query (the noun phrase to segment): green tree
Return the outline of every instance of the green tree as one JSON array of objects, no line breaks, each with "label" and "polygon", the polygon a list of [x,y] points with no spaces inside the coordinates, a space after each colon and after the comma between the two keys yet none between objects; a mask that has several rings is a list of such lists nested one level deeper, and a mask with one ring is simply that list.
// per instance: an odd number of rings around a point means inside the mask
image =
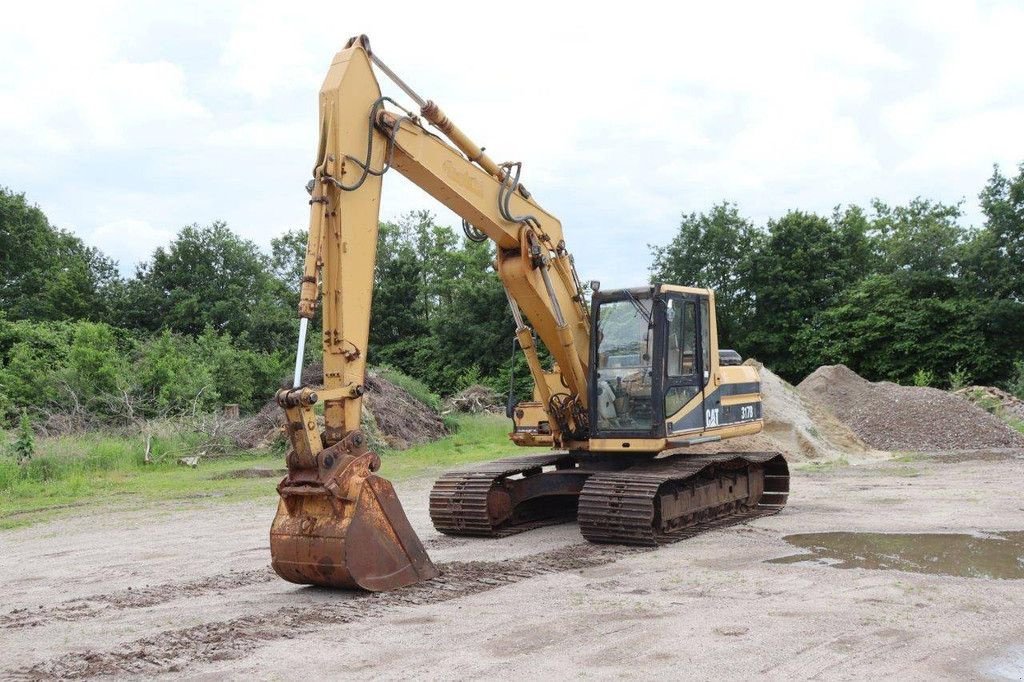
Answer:
[{"label": "green tree", "polygon": [[308,231],[304,229],[292,229],[271,240],[270,268],[274,276],[296,296],[296,303],[304,268],[308,237]]},{"label": "green tree", "polygon": [[978,294],[994,298],[1012,300],[1018,302],[1024,301],[1024,162],[1018,168],[1017,177],[1007,178],[997,166],[979,197],[985,220],[983,227],[973,235],[965,250],[964,277]]},{"label": "green tree", "polygon": [[490,266],[495,256],[490,242],[478,243],[463,239],[462,247],[453,256],[447,301],[439,307],[431,323],[432,332],[437,341],[445,367],[454,367],[460,371],[453,377],[445,375],[445,385],[434,388],[445,394],[463,388],[469,377],[493,377],[509,362],[511,341],[515,328],[501,281]]},{"label": "green tree", "polygon": [[894,274],[871,274],[846,291],[832,305],[821,310],[810,323],[799,330],[791,347],[799,350],[808,367],[842,362],[870,380],[886,380],[910,384],[918,372],[925,372],[928,376],[944,378],[959,367],[970,376],[991,378],[1000,360],[986,343],[985,336],[978,324],[972,299],[961,297],[915,297],[904,278]]},{"label": "green tree", "polygon": [[0,186],[0,309],[5,311],[10,319],[52,320],[83,319],[99,320],[105,317],[109,309],[108,292],[118,279],[116,264],[93,247],[88,247],[76,236],[52,226],[40,208],[28,204],[23,194],[16,194]]},{"label": "green tree", "polygon": [[871,225],[878,256],[878,271],[892,274],[900,279],[912,296],[934,296],[947,297],[955,294],[955,277],[958,273],[967,231],[958,223],[961,216],[960,207],[947,205],[915,197],[908,205],[891,207],[877,200],[873,202],[874,215]]},{"label": "green tree", "polygon": [[777,220],[769,221],[767,234],[754,241],[748,255],[739,266],[740,276],[752,294],[752,312],[748,319],[744,348],[787,379],[796,380],[816,366],[797,340],[801,331],[810,324],[816,314],[831,307],[846,289],[867,274],[872,260],[866,222],[860,209],[851,208],[843,212],[837,210],[831,219],[794,210]]},{"label": "green tree", "polygon": [[744,319],[749,313],[750,297],[739,271],[739,264],[750,255],[750,249],[758,235],[752,224],[740,215],[735,204],[723,202],[714,206],[706,213],[692,213],[683,216],[678,232],[666,246],[651,246],[653,261],[651,268],[652,281],[678,285],[714,288],[715,292],[719,337],[722,345],[734,344],[741,340]]},{"label": "green tree", "polygon": [[391,364],[408,374],[412,368],[410,361],[400,356],[409,356],[406,346],[428,333],[427,316],[424,312],[422,293],[423,286],[422,265],[414,245],[399,224],[382,223],[378,232],[378,247],[374,275],[374,288],[371,315],[370,338],[370,358],[380,358],[386,364]]},{"label": "green tree", "polygon": [[124,300],[127,322],[133,326],[155,331],[161,328],[195,337],[208,328],[231,335],[240,345],[265,350],[275,350],[291,343],[294,314],[288,310],[288,293],[271,272],[269,260],[253,242],[238,237],[221,221],[206,227],[195,225],[185,227],[167,248],[159,247],[148,262],[139,266],[134,282],[128,285]]}]

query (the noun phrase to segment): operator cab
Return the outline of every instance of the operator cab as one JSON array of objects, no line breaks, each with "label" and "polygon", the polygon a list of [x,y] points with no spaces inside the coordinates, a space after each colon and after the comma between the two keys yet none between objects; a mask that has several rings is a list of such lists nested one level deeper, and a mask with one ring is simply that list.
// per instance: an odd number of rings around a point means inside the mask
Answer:
[{"label": "operator cab", "polygon": [[722,427],[761,420],[760,389],[759,382],[730,382],[728,376],[723,379],[722,367],[741,364],[736,351],[723,351],[719,357],[713,290],[660,285],[648,287],[596,292],[592,299],[591,393],[589,397],[592,438],[667,438],[684,442],[704,437]]}]

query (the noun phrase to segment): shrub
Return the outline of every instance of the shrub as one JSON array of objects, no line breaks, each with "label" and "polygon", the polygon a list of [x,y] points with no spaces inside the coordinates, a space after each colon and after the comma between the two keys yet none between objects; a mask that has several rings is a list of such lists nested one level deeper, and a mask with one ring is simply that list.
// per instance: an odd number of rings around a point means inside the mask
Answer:
[{"label": "shrub", "polygon": [[968,371],[959,361],[952,372],[950,372],[948,376],[950,385],[950,390],[955,391],[965,387],[971,383],[971,377]]},{"label": "shrub", "polygon": [[59,377],[62,389],[71,392],[74,398],[91,412],[108,414],[112,403],[108,398],[128,388],[130,384],[130,370],[129,359],[132,345],[123,337],[119,338],[114,328],[107,325],[82,321],[73,326],[72,337]]},{"label": "shrub", "polygon": [[913,376],[913,386],[924,387],[933,385],[935,381],[935,375],[933,371],[926,369],[918,369]]},{"label": "shrub", "polygon": [[202,356],[193,340],[166,331],[143,344],[135,369],[136,381],[149,406],[148,411],[166,414],[171,413],[182,413],[212,409],[220,400],[208,359]]},{"label": "shrub", "polygon": [[209,367],[214,389],[222,402],[239,403],[245,409],[251,409],[271,398],[278,385],[278,379],[287,371],[290,361],[282,354],[273,355],[244,348],[244,343],[235,343],[230,334],[218,335],[212,329],[208,328],[196,341],[196,348]]},{"label": "shrub", "polygon": [[1014,362],[1014,372],[1007,386],[1007,390],[1018,398],[1024,399],[1024,360]]},{"label": "shrub", "polygon": [[29,418],[24,409],[22,412],[17,435],[12,447],[13,453],[16,459],[17,464],[23,469],[29,465],[35,452],[35,445],[34,436]]}]

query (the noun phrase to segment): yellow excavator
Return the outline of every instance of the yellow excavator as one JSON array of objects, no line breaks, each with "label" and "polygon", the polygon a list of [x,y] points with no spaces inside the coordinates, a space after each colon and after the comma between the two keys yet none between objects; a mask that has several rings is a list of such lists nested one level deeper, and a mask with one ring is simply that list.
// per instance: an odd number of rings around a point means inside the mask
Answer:
[{"label": "yellow excavator", "polygon": [[[785,505],[789,488],[788,464],[778,452],[694,452],[692,446],[760,432],[763,426],[759,374],[733,351],[718,349],[714,291],[662,283],[605,292],[592,282],[589,304],[559,223],[520,182],[521,163],[496,163],[432,101],[422,99],[372,52],[367,36],[356,36],[334,58],[319,95],[319,142],[309,190],[310,226],[299,307],[300,327],[293,386],[276,393],[286,416],[288,473],[278,486],[279,507],[271,529],[272,566],[282,578],[295,583],[377,591],[392,590],[439,575],[410,524],[390,482],[376,474],[381,462],[360,430],[382,178],[388,170],[396,170],[461,217],[467,238],[496,244],[495,268],[508,296],[518,341],[534,381],[533,400],[508,403],[515,445],[547,448],[543,454],[507,458],[441,476],[430,493],[429,512],[435,528],[445,534],[496,537],[575,517],[584,538],[592,542],[654,545],[672,541],[700,529],[777,511]],[[301,385],[301,372],[308,324],[322,298],[323,383],[319,386]],[[417,114],[382,94],[373,67],[386,76],[420,108]],[[553,361],[549,370],[538,355],[538,337]],[[318,425],[317,403],[322,403],[323,426]]]}]

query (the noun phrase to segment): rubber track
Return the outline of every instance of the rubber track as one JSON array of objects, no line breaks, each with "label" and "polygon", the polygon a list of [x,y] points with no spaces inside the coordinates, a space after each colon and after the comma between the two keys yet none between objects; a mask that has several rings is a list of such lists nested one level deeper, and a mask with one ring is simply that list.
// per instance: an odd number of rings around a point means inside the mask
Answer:
[{"label": "rubber track", "polygon": [[429,512],[434,526],[438,531],[449,535],[485,537],[502,537],[562,521],[558,518],[533,521],[514,526],[493,527],[487,508],[488,492],[500,479],[540,467],[554,465],[559,463],[574,464],[576,459],[564,452],[553,452],[540,455],[521,456],[505,458],[479,465],[471,469],[446,473],[436,481],[430,493]]},{"label": "rubber track", "polygon": [[[718,518],[729,521],[725,525],[776,513],[784,507],[788,498],[789,480],[788,466],[779,452],[719,453],[694,457],[674,457],[647,462],[621,471],[595,473],[587,481],[580,496],[578,518],[581,533],[590,542],[653,546],[683,539],[703,530],[710,523],[718,527]],[[702,516],[698,523],[666,531],[653,526],[658,493],[663,484],[695,477],[710,466],[730,462],[743,463],[765,465],[765,490],[757,507],[737,513],[733,504],[723,505]]]}]

